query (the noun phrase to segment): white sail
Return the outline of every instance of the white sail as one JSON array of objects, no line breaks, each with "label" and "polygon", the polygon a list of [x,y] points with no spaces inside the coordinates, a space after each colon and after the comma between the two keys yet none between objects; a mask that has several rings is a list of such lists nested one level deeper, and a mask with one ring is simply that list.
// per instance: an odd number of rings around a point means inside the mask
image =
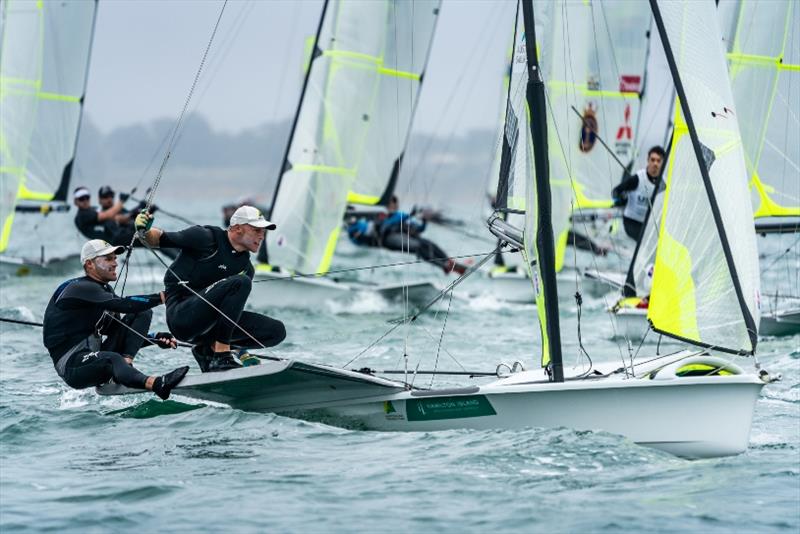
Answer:
[{"label": "white sail", "polygon": [[[614,155],[627,166],[635,157],[636,136],[635,127],[640,107],[640,94],[643,90],[650,13],[646,4],[623,1],[586,2],[578,0],[563,0],[546,7],[551,21],[540,40],[542,47],[541,62],[547,85],[547,93],[555,127],[550,151],[552,159],[553,180],[572,180],[574,209],[612,207],[611,190],[622,175],[623,169],[614,159]],[[613,154],[601,145],[600,139],[605,141]]]},{"label": "white sail", "polygon": [[[680,101],[666,177],[666,188],[648,317],[657,331],[698,344],[738,353],[752,353],[755,349],[759,309],[759,280],[758,259],[751,217],[743,215],[752,213],[738,114],[731,90],[715,5],[709,2],[650,2],[660,11],[662,40],[672,68]],[[694,131],[690,131],[689,116],[693,122]]]},{"label": "white sail", "polygon": [[269,234],[268,243],[271,263],[306,273],[328,272],[347,203],[379,204],[389,192],[398,173],[435,27],[440,1],[436,0],[396,1],[334,0],[327,5],[316,48],[313,53],[307,84],[272,213],[277,230]]},{"label": "white sail", "polygon": [[[734,99],[737,107],[751,188],[751,196],[756,218],[776,216],[800,216],[800,85],[800,5],[791,1],[740,1],[736,9],[721,9],[720,17],[729,24],[730,31],[728,59]],[[735,14],[732,25],[729,14],[732,10]]]},{"label": "white sail", "polygon": [[[33,0],[5,0],[0,5],[0,121],[0,236],[0,252],[13,251],[15,255],[39,254],[39,246],[28,236],[18,240],[14,233],[15,211],[27,204],[66,200],[75,150],[85,90],[96,5],[95,1],[71,2],[45,2]],[[28,251],[25,245],[36,245]]]}]

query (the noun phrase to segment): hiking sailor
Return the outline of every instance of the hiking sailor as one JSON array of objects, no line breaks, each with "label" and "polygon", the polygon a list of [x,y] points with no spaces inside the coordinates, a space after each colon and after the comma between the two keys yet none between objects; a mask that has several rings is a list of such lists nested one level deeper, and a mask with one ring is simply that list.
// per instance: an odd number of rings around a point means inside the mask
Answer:
[{"label": "hiking sailor", "polygon": [[[625,204],[623,212],[623,223],[626,234],[631,238],[638,241],[641,235],[643,224],[649,209],[654,189],[658,183],[661,190],[660,180],[662,167],[666,155],[662,147],[654,146],[649,150],[647,163],[646,167],[624,180],[612,190],[612,196],[615,200],[615,205]],[[627,201],[623,200],[623,195],[627,191]]]},{"label": "hiking sailor", "polygon": [[[254,312],[243,311],[251,290],[254,269],[250,261],[250,252],[257,252],[268,230],[274,230],[277,226],[265,219],[259,210],[250,206],[241,206],[232,214],[227,231],[214,226],[193,226],[177,232],[167,232],[157,228],[151,228],[153,217],[145,212],[136,217],[136,230],[143,233],[148,244],[153,247],[174,247],[182,251],[165,275],[166,309],[167,323],[171,331],[178,339],[196,344],[192,351],[202,371],[222,371],[242,366],[231,355],[231,345],[247,348],[276,346],[285,338],[286,332],[282,322]],[[258,363],[257,359],[243,350],[239,352],[239,359],[248,365]]]},{"label": "hiking sailor", "polygon": [[415,254],[421,259],[439,267],[447,274],[454,272],[460,275],[466,271],[467,267],[448,258],[447,254],[433,242],[420,236],[427,226],[427,221],[425,217],[420,220],[407,212],[398,210],[398,200],[396,196],[392,196],[387,206],[388,214],[384,216],[380,216],[371,221],[364,218],[352,217],[348,222],[347,232],[349,237],[354,244],[361,246],[382,247],[391,250]]},{"label": "hiking sailor", "polygon": [[[124,251],[124,247],[112,245],[102,240],[90,240],[82,247],[81,255],[85,276],[64,282],[55,291],[46,308],[43,326],[43,339],[59,376],[72,388],[79,389],[101,385],[111,380],[131,388],[153,390],[161,399],[167,399],[171,391],[187,373],[188,367],[181,367],[161,376],[147,376],[132,366],[133,359],[147,338],[152,316],[151,308],[163,304],[164,292],[149,295],[118,297],[108,283],[117,279],[117,255]],[[159,333],[148,336],[152,343],[164,348],[176,348],[176,340],[168,333]]]}]

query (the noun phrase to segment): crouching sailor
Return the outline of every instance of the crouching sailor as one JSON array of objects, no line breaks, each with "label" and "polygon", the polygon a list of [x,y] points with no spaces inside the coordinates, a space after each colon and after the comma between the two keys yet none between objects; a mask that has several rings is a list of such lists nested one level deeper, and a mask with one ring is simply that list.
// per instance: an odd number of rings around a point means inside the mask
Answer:
[{"label": "crouching sailor", "polygon": [[[274,224],[266,220],[258,209],[250,206],[241,206],[232,214],[228,230],[213,226],[193,226],[177,232],[166,232],[152,226],[152,216],[143,212],[135,220],[136,227],[151,247],[173,247],[182,251],[165,275],[166,311],[167,323],[171,331],[178,339],[195,344],[192,352],[202,371],[222,371],[242,366],[231,354],[231,345],[247,348],[270,347],[279,344],[286,336],[284,323],[261,314],[243,311],[251,290],[254,271],[249,255],[258,251],[267,231],[277,228]],[[258,363],[257,359],[245,351],[239,351],[239,359],[246,364]]]},{"label": "crouching sailor", "polygon": [[[153,390],[161,399],[167,399],[171,391],[186,375],[188,367],[181,367],[161,376],[147,376],[132,366],[133,359],[145,340],[151,322],[152,308],[163,303],[164,293],[119,298],[108,283],[117,279],[117,256],[125,247],[111,245],[103,240],[95,239],[87,242],[80,251],[85,276],[64,282],[56,289],[47,306],[44,319],[43,340],[53,360],[57,373],[71,388],[80,389],[101,385],[111,380],[131,388]],[[154,336],[152,342],[164,348],[175,348],[177,342],[170,334],[160,333]]]}]

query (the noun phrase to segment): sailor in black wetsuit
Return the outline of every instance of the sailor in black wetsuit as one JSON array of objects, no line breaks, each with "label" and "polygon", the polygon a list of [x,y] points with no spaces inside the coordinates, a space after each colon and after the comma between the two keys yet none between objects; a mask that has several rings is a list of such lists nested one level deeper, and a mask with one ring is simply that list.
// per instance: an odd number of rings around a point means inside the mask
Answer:
[{"label": "sailor in black wetsuit", "polygon": [[[136,230],[145,232],[145,238],[150,246],[179,248],[181,252],[165,275],[167,323],[171,331],[177,338],[194,344],[193,353],[202,371],[222,371],[242,366],[231,356],[231,345],[250,348],[275,346],[287,336],[283,323],[261,314],[243,311],[250,292],[254,271],[249,254],[257,252],[267,230],[275,229],[275,225],[265,219],[259,210],[250,206],[241,206],[232,216],[227,230],[212,226],[193,226],[178,232],[167,232],[152,227],[152,216],[144,212],[136,218]],[[240,352],[239,359],[248,363],[257,363],[257,359],[245,352]]]},{"label": "sailor in black wetsuit", "polygon": [[[91,198],[90,191],[85,187],[75,188],[73,195],[75,204],[78,209],[74,221],[77,228],[87,239],[101,239],[113,244],[122,245],[122,243],[115,243],[115,238],[120,228],[115,218],[123,209],[123,200],[118,201],[108,208],[101,211],[91,205]],[[125,245],[131,244],[129,240]]]},{"label": "sailor in black wetsuit", "polygon": [[[116,255],[125,250],[101,240],[92,240],[83,245],[81,258],[86,275],[63,283],[58,287],[49,302],[44,317],[43,339],[59,376],[71,387],[79,389],[100,385],[112,380],[127,387],[152,390],[163,399],[167,399],[171,391],[187,373],[189,367],[181,367],[161,376],[146,376],[132,366],[133,359],[146,338],[152,315],[151,308],[163,303],[163,293],[122,298],[115,295],[108,282],[116,280]],[[152,336],[152,342],[164,348],[177,346],[175,340],[169,333],[159,333]],[[119,318],[120,313],[127,314]]]}]

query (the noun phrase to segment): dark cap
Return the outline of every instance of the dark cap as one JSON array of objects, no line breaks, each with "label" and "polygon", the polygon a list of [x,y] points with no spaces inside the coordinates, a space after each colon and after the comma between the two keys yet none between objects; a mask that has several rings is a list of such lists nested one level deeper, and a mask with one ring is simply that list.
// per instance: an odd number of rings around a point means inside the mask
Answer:
[{"label": "dark cap", "polygon": [[100,198],[109,197],[113,197],[115,193],[113,189],[110,186],[106,185],[101,187],[98,191],[98,197]]}]

